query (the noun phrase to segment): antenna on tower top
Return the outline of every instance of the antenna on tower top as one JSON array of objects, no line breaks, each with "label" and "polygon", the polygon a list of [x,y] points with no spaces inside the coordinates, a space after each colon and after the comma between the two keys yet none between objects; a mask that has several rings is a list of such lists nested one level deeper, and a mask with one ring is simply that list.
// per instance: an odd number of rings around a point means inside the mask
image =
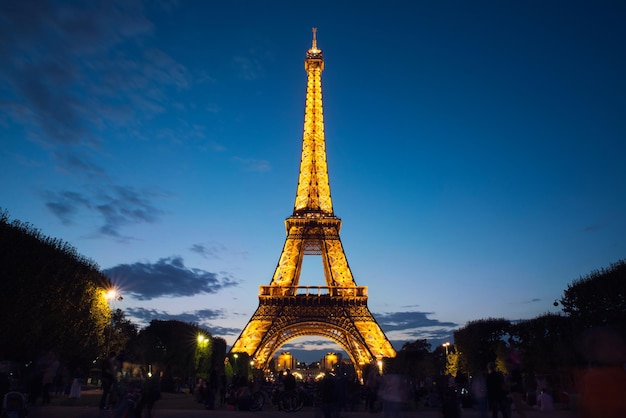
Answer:
[{"label": "antenna on tower top", "polygon": [[317,43],[316,38],[317,28],[315,27],[312,28],[313,37],[312,44],[312,48],[313,50],[317,50]]}]

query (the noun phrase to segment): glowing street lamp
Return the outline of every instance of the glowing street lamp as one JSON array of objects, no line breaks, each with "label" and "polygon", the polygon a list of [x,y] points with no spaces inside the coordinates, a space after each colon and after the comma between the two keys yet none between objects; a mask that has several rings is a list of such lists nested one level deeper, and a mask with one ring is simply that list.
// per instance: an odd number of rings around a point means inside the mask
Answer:
[{"label": "glowing street lamp", "polygon": [[[112,311],[114,313],[116,309],[116,305],[117,301],[123,300],[123,298],[116,288],[112,288],[106,292],[104,296],[107,302],[113,302]],[[112,314],[111,318],[111,322],[109,325],[109,330],[108,334],[106,351],[105,355],[109,354],[112,336],[112,330],[114,325],[113,321],[114,319]]]},{"label": "glowing street lamp", "polygon": [[448,355],[448,347],[450,346],[450,342],[446,342],[441,345],[445,348],[445,352],[447,358]]}]

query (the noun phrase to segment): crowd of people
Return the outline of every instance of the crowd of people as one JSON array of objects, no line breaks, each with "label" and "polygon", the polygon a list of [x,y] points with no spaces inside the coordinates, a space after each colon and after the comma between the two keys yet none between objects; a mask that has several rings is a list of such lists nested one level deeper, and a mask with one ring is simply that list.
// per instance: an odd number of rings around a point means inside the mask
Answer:
[{"label": "crowd of people", "polygon": [[140,367],[124,368],[125,360],[124,352],[119,353],[111,352],[101,363],[101,382],[102,392],[99,404],[100,410],[111,410],[113,417],[144,418],[151,418],[154,405],[161,397],[161,382],[162,372],[154,367],[148,374]]},{"label": "crowd of people", "polygon": [[[279,374],[275,383],[285,391],[293,391],[306,385],[311,395],[311,404],[319,408],[324,418],[336,418],[342,416],[342,411],[352,410],[363,401],[366,411],[381,413],[384,418],[400,417],[404,408],[424,406],[440,408],[442,418],[460,418],[463,407],[470,407],[479,411],[481,418],[511,418],[515,415],[526,418],[529,408],[544,412],[554,411],[555,407],[554,388],[545,380],[533,378],[535,383],[530,388],[528,376],[523,374],[519,355],[512,351],[498,369],[495,362],[488,363],[484,373],[475,373],[470,380],[461,381],[443,376],[418,383],[406,375],[395,359],[388,359],[382,375],[377,367],[368,367],[360,382],[344,363],[339,364],[321,380],[315,381],[311,378],[298,382],[290,370]],[[103,410],[110,410],[113,417],[150,418],[155,404],[161,397],[161,374],[157,369],[147,374],[140,366],[126,367],[125,352],[111,352],[100,363],[101,392],[99,407]],[[33,365],[28,383],[27,400],[30,405],[49,405],[51,395],[79,398],[85,377],[84,371],[77,367],[70,372],[62,366],[54,352],[45,352]],[[246,376],[228,378],[221,367],[215,367],[204,377],[189,384],[189,392],[208,409],[215,409],[231,405],[239,409],[245,409],[245,401],[254,392],[260,390],[260,382],[265,380],[263,376],[256,376],[252,381]],[[578,395],[587,397],[588,410],[626,410],[624,403],[604,405],[595,401],[608,397],[595,395],[603,387],[599,379],[592,380],[600,373],[590,367],[583,377],[594,382]],[[617,368],[622,380],[626,385],[626,373],[623,366]],[[0,384],[3,393],[8,390],[9,384],[3,380]],[[614,370],[603,367],[602,372]],[[559,402],[565,401],[561,396]]]}]

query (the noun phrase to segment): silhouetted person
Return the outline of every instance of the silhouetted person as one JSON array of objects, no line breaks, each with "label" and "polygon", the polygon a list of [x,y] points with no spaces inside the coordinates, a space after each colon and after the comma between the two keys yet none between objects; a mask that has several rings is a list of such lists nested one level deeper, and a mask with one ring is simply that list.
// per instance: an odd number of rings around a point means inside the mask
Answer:
[{"label": "silhouetted person", "polygon": [[141,396],[135,410],[137,417],[151,418],[152,410],[155,404],[161,397],[161,383],[162,371],[149,377],[143,384],[141,390]]},{"label": "silhouetted person", "polygon": [[339,416],[338,412],[337,401],[336,380],[334,374],[329,373],[320,381],[319,388],[319,397],[321,401],[321,405],[323,416],[325,418],[335,418]]},{"label": "silhouetted person", "polygon": [[56,356],[53,352],[49,352],[46,356],[45,361],[43,372],[42,381],[42,405],[48,405],[50,402],[50,391],[56,378],[59,367],[59,363]]},{"label": "silhouetted person", "polygon": [[487,418],[488,408],[487,392],[486,385],[486,381],[484,372],[477,372],[473,377],[471,381],[471,394],[474,404],[476,408],[480,413],[481,418]]},{"label": "silhouetted person", "polygon": [[406,379],[399,373],[395,364],[395,359],[391,359],[388,364],[389,368],[388,372],[383,375],[381,379],[381,383],[378,394],[383,404],[383,417],[388,418],[401,417],[401,410],[403,403],[407,401],[407,397],[408,389]]},{"label": "silhouetted person", "polygon": [[441,410],[443,418],[461,418],[461,405],[460,398],[457,391],[454,387],[449,387],[444,391],[441,403]]},{"label": "silhouetted person", "polygon": [[523,378],[521,370],[521,366],[518,354],[514,352],[506,359],[506,363],[508,371],[508,378],[510,395],[513,403],[515,406],[515,410],[521,418],[526,418],[525,409],[526,409],[526,405],[523,399],[524,395],[524,391]]},{"label": "silhouetted person", "polygon": [[109,395],[112,387],[115,380],[115,363],[116,353],[111,351],[107,357],[102,360],[101,364],[101,368],[102,394],[99,404],[100,409],[108,409]]},{"label": "silhouetted person", "polygon": [[487,367],[488,373],[486,377],[486,381],[487,395],[489,407],[492,413],[492,418],[498,418],[498,412],[501,412],[503,418],[509,418],[509,408],[507,398],[504,375],[496,369],[495,363],[490,362]]},{"label": "silhouetted person", "polygon": [[295,376],[291,373],[290,369],[286,369],[286,374],[283,379],[284,390],[287,391],[291,391],[296,389],[296,381]]},{"label": "silhouetted person", "polygon": [[366,378],[365,387],[366,393],[365,406],[368,411],[374,412],[376,408],[377,395],[380,383],[380,375],[375,367],[372,367]]},{"label": "silhouetted person", "polygon": [[71,385],[69,394],[69,398],[80,398],[81,394],[82,382],[84,377],[84,373],[80,367],[76,367],[74,371]]},{"label": "silhouetted person", "polygon": [[217,367],[212,368],[208,379],[207,398],[205,402],[205,405],[207,409],[211,410],[215,409],[215,400],[220,390],[220,385],[219,376],[218,372]]},{"label": "silhouetted person", "polygon": [[10,381],[8,373],[0,373],[0,400],[4,399],[4,395],[10,391]]},{"label": "silhouetted person", "polygon": [[544,389],[542,389],[536,400],[537,401],[536,408],[541,411],[549,412],[554,410],[554,404],[552,396]]}]

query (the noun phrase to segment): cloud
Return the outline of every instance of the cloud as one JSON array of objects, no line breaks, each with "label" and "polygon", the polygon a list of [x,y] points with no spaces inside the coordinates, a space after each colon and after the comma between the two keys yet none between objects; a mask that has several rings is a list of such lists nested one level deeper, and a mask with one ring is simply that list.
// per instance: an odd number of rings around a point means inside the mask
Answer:
[{"label": "cloud", "polygon": [[[453,332],[459,325],[451,322],[442,322],[428,318],[432,313],[409,311],[400,312],[390,312],[382,314],[373,314],[385,334],[396,351],[400,350],[405,343],[425,338],[433,350],[444,342],[453,340]],[[303,337],[293,340],[281,347],[281,351],[289,351],[300,361],[310,362],[319,360],[326,352],[342,350],[335,342],[319,337]]]},{"label": "cloud", "polygon": [[219,254],[225,251],[226,247],[220,244],[214,243],[213,242],[210,246],[200,243],[194,244],[188,249],[191,251],[200,255],[205,258],[219,259]]},{"label": "cloud", "polygon": [[442,322],[433,319],[429,319],[426,315],[432,315],[432,313],[424,312],[417,312],[411,311],[409,312],[394,312],[390,313],[374,314],[377,321],[380,325],[384,332],[430,327],[436,326],[441,327],[458,327],[458,324],[451,322]]},{"label": "cloud", "polygon": [[64,225],[69,225],[73,223],[73,219],[81,207],[89,207],[90,205],[89,199],[81,193],[70,191],[62,191],[57,193],[51,192],[45,192],[46,207],[55,215],[59,218]]},{"label": "cloud", "polygon": [[452,322],[441,322],[427,317],[434,313],[428,312],[404,311],[379,314],[374,315],[381,328],[396,350],[400,350],[405,342],[412,342],[419,339],[425,339],[430,343],[433,348],[446,341],[451,341],[453,332],[460,325]]},{"label": "cloud", "polygon": [[214,336],[237,335],[241,332],[241,329],[224,327],[213,325],[210,321],[224,318],[224,311],[220,309],[213,310],[211,309],[204,309],[191,312],[185,312],[178,314],[171,314],[165,311],[153,309],[148,309],[140,307],[131,307],[124,310],[125,314],[129,317],[133,318],[140,326],[147,326],[153,320],[160,320],[164,321],[171,320],[175,320],[187,323],[197,324],[205,328]]},{"label": "cloud", "polygon": [[[64,224],[73,224],[80,212],[87,211],[101,221],[96,234],[123,240],[132,239],[123,233],[122,227],[136,223],[155,223],[165,213],[156,207],[157,196],[148,191],[109,184],[116,172],[107,173],[108,163],[100,157],[115,159],[115,143],[123,140],[125,146],[141,140],[177,142],[182,138],[199,138],[197,146],[203,146],[210,151],[220,151],[221,145],[205,141],[205,127],[188,123],[182,115],[187,112],[186,106],[197,105],[182,96],[197,84],[212,81],[204,68],[200,74],[190,70],[165,51],[154,46],[158,40],[155,26],[148,17],[154,9],[163,8],[162,4],[135,0],[85,1],[81,2],[34,0],[27,2],[0,2],[0,90],[3,98],[0,102],[0,125],[10,132],[23,132],[23,138],[38,144],[53,157],[58,172],[71,176],[71,180],[86,178],[91,184],[83,189],[43,191],[44,203]],[[169,105],[172,124],[151,124]],[[25,163],[30,163],[16,153],[15,158]],[[96,190],[114,189],[105,194]],[[183,102],[185,106],[170,106]],[[175,6],[172,1],[165,9]]]},{"label": "cloud", "polygon": [[88,210],[96,213],[100,218],[100,225],[97,232],[102,235],[125,240],[129,238],[122,235],[121,229],[125,226],[145,223],[149,224],[157,222],[166,212],[156,207],[155,200],[166,196],[162,193],[146,190],[140,190],[127,186],[113,185],[104,193],[85,186],[84,191],[47,191],[43,193],[46,207],[66,225],[73,224],[81,210]]},{"label": "cloud", "polygon": [[234,157],[232,160],[239,164],[243,167],[245,171],[266,172],[271,171],[271,165],[267,160],[263,160],[247,158]]},{"label": "cloud", "polygon": [[595,223],[597,224],[591,224],[583,228],[583,231],[586,232],[595,232],[601,229],[602,227],[603,226],[599,223]]},{"label": "cloud", "polygon": [[79,152],[67,148],[64,152],[54,151],[53,155],[60,164],[60,170],[64,171],[69,174],[79,171],[91,178],[99,178],[106,177],[105,170],[100,167],[96,164],[88,157]]},{"label": "cloud", "polygon": [[144,323],[149,323],[152,319],[165,320],[177,320],[190,323],[200,323],[209,320],[222,318],[224,314],[223,310],[219,309],[215,310],[205,309],[189,313],[171,314],[167,312],[154,309],[148,309],[140,307],[130,307],[125,310],[127,314],[139,320]]},{"label": "cloud", "polygon": [[161,297],[187,297],[204,294],[216,293],[227,287],[237,286],[238,282],[223,274],[209,272],[199,269],[186,267],[181,257],[174,256],[166,258],[161,258],[155,263],[145,263],[139,262],[132,264],[122,264],[102,271],[116,283],[123,283],[124,290],[134,298],[140,300],[149,300]]},{"label": "cloud", "polygon": [[[7,106],[14,108],[20,104],[33,111],[32,125],[27,126],[29,133],[57,143],[74,144],[97,140],[94,135],[90,123],[94,115],[98,115],[103,97],[96,88],[106,77],[106,69],[99,65],[102,56],[120,63],[119,55],[109,54],[113,48],[122,44],[133,44],[152,33],[153,25],[144,15],[142,3],[138,0],[99,2],[91,1],[69,4],[37,0],[29,2],[17,2],[5,3],[0,9],[0,39],[4,39],[0,47],[3,64],[0,68],[0,79],[14,91],[14,102]],[[109,68],[116,68],[116,73],[125,72],[131,79],[132,68],[111,64]],[[171,65],[161,57],[156,57],[152,65],[165,64]],[[162,81],[162,74],[147,72],[148,76],[161,77],[156,80]],[[118,89],[112,97],[123,95],[125,91]],[[178,75],[169,71],[170,76]]]},{"label": "cloud", "polygon": [[[145,132],[147,121],[164,112],[167,105],[176,102],[176,95],[191,88],[196,82],[205,83],[211,79],[204,68],[201,73],[194,73],[166,52],[153,46],[156,36],[156,28],[148,17],[149,12],[146,8],[159,8],[158,4],[147,3],[140,0],[121,0],[73,2],[35,0],[27,2],[0,2],[0,9],[0,87],[8,93],[0,108],[3,114],[1,124],[14,123],[23,128],[28,138],[48,147],[87,145],[95,147],[101,144],[105,138],[109,141],[114,133],[120,137],[126,137],[136,128],[150,138],[158,137],[158,132]],[[177,137],[186,137],[186,126],[181,126]]]},{"label": "cloud", "polygon": [[237,70],[239,77],[245,80],[252,81],[261,78],[264,72],[261,62],[257,59],[253,59],[246,56],[238,55],[233,58],[233,61]]},{"label": "cloud", "polygon": [[145,191],[141,192],[129,187],[116,186],[111,189],[113,193],[100,195],[101,203],[96,206],[98,211],[104,220],[104,224],[100,228],[100,232],[106,235],[119,236],[118,229],[122,226],[134,223],[155,223],[164,212],[158,209],[153,205],[152,200],[157,194]]}]

